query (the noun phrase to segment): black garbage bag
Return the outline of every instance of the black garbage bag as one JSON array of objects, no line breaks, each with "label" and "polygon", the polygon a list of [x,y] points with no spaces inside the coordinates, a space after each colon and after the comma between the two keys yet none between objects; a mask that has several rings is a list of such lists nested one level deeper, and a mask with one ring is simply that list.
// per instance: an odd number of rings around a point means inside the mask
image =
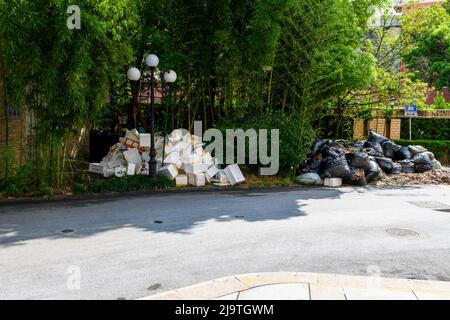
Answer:
[{"label": "black garbage bag", "polygon": [[415,166],[415,171],[419,173],[422,173],[433,170],[433,166],[431,162],[431,161],[427,163],[416,163]]},{"label": "black garbage bag", "polygon": [[317,140],[314,144],[314,145],[312,149],[312,153],[314,154],[318,154],[316,153],[321,152],[323,145],[324,147],[325,142],[321,140]]},{"label": "black garbage bag", "polygon": [[365,170],[370,168],[370,161],[369,156],[367,153],[361,152],[357,152],[355,153],[348,153],[346,154],[346,158],[348,163],[351,167],[363,169]]},{"label": "black garbage bag", "polygon": [[370,131],[368,137],[368,141],[372,142],[376,142],[380,144],[380,145],[389,140],[389,139],[373,131]]},{"label": "black garbage bag", "polygon": [[388,174],[392,172],[393,166],[394,163],[392,159],[388,158],[376,158],[376,161],[380,168],[384,172]]},{"label": "black garbage bag", "polygon": [[363,151],[365,153],[368,155],[370,156],[368,157],[378,157],[378,155],[376,151],[374,149],[370,148],[364,148]]},{"label": "black garbage bag", "polygon": [[365,148],[371,148],[376,151],[376,155],[381,157],[384,156],[382,147],[380,143],[371,141],[366,141],[366,143],[364,145]]},{"label": "black garbage bag", "polygon": [[397,163],[393,163],[393,166],[391,171],[390,174],[401,174],[402,172],[402,168],[401,164]]},{"label": "black garbage bag", "polygon": [[322,161],[316,157],[314,158],[307,159],[306,166],[307,173],[318,173],[320,168],[321,164]]},{"label": "black garbage bag", "polygon": [[351,178],[348,180],[344,180],[345,183],[349,183],[353,185],[361,186],[365,186],[367,183],[365,176],[365,170],[360,168],[356,168],[350,167],[351,174]]},{"label": "black garbage bag", "polygon": [[434,160],[434,154],[430,152],[424,152],[422,153],[416,154],[413,158],[414,163],[417,164],[426,164],[431,163],[432,160]]},{"label": "black garbage bag", "polygon": [[381,170],[377,163],[374,161],[370,161],[370,168],[367,170],[365,170],[365,178],[368,184],[370,182],[378,179],[380,175],[380,170]]},{"label": "black garbage bag", "polygon": [[415,173],[415,165],[413,161],[409,160],[403,160],[398,162],[402,167],[402,172],[405,173]]},{"label": "black garbage bag", "polygon": [[358,141],[355,143],[355,147],[359,148],[361,151],[364,147],[364,145],[366,141],[364,140],[360,140],[362,141]]},{"label": "black garbage bag", "polygon": [[402,147],[394,152],[394,160],[399,161],[412,159],[412,155],[408,147]]},{"label": "black garbage bag", "polygon": [[346,159],[344,152],[331,146],[323,155],[323,160],[320,167],[319,173],[321,178],[332,177],[346,179],[351,179],[351,172]]},{"label": "black garbage bag", "polygon": [[402,147],[398,145],[393,142],[388,140],[389,141],[384,142],[382,145],[383,152],[385,157],[392,159],[394,158],[395,151],[396,151],[402,148]]}]

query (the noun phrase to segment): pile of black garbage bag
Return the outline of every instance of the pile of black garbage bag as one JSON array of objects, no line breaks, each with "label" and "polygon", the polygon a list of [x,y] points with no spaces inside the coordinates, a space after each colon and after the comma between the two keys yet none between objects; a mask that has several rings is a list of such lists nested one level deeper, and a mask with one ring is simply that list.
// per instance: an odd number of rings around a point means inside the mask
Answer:
[{"label": "pile of black garbage bag", "polygon": [[387,174],[414,173],[421,173],[436,169],[442,169],[441,164],[435,158],[434,154],[420,146],[413,146],[403,147],[396,144],[383,136],[371,131],[369,134],[368,139],[356,142],[316,141],[311,154],[300,166],[298,173],[299,175],[312,174],[317,174],[321,179],[328,178],[342,178],[344,183],[359,185],[365,185],[370,182],[383,178]]}]

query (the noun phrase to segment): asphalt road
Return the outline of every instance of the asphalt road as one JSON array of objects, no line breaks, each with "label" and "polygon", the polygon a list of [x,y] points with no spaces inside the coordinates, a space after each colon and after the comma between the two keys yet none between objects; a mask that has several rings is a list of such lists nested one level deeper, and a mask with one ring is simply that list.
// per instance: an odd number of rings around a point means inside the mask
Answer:
[{"label": "asphalt road", "polygon": [[[221,277],[244,273],[292,271],[315,272],[425,279],[450,280],[450,210],[450,186],[431,186],[402,188],[397,187],[287,190],[282,192],[237,192],[159,195],[107,200],[66,202],[50,204],[0,207],[0,299],[132,299]],[[75,232],[62,233],[70,228]]]}]

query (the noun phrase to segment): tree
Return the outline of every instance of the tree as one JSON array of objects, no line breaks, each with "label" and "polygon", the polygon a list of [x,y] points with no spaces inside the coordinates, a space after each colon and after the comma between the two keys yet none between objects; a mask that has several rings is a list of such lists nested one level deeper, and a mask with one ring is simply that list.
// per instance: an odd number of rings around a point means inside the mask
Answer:
[{"label": "tree", "polygon": [[449,5],[446,1],[442,7],[436,4],[428,8],[419,8],[411,7],[406,9],[404,18],[402,22],[404,48],[403,57],[409,70],[413,72],[416,78],[424,81],[438,89],[449,85],[450,79],[450,22]]},{"label": "tree", "polygon": [[29,112],[32,119],[28,144],[32,146],[29,158],[34,170],[33,174],[34,180],[41,178],[50,186],[58,186],[63,181],[65,149],[69,135],[94,118],[106,104],[105,98],[109,95],[112,79],[119,77],[120,68],[127,65],[132,51],[126,35],[128,26],[135,15],[133,0],[118,0],[113,3],[108,0],[85,1],[80,5],[81,13],[81,30],[67,28],[67,9],[71,3],[65,0],[55,0],[43,2],[12,0],[0,0],[0,60],[7,85],[9,101],[17,107],[23,108]]}]

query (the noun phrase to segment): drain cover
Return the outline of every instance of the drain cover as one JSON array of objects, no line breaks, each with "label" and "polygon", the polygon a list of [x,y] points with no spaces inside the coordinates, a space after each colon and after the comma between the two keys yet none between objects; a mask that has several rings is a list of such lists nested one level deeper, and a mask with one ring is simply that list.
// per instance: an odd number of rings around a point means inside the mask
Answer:
[{"label": "drain cover", "polygon": [[162,285],[159,283],[155,283],[157,284],[154,284],[147,288],[148,291],[151,291],[159,289]]},{"label": "drain cover", "polygon": [[71,229],[65,229],[61,231],[62,233],[67,234],[73,233],[75,230]]},{"label": "drain cover", "polygon": [[414,231],[406,229],[398,228],[390,228],[385,231],[390,235],[398,237],[419,237],[420,235],[420,234]]},{"label": "drain cover", "polygon": [[450,210],[450,206],[447,205],[443,203],[434,201],[410,201],[409,203],[417,206],[421,208],[432,209],[437,210],[441,210],[446,209]]}]

